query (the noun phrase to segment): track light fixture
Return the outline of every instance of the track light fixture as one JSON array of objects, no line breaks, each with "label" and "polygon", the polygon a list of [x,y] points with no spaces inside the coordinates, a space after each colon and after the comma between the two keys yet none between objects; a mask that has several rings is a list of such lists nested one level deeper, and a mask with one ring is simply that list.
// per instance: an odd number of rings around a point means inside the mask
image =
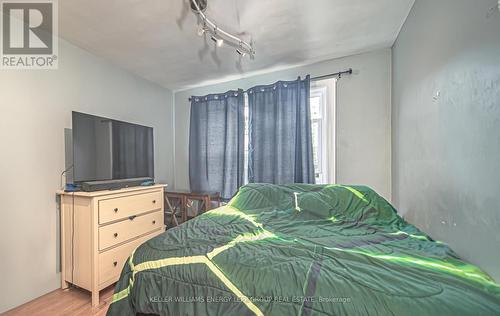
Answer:
[{"label": "track light fixture", "polygon": [[239,55],[243,57],[248,55],[253,59],[255,52],[253,45],[248,43],[244,41],[240,38],[225,31],[221,29],[212,21],[207,17],[204,13],[207,7],[207,0],[189,0],[192,9],[194,13],[198,15],[199,24],[197,33],[199,36],[210,35],[211,40],[215,43],[217,47],[223,47],[225,40],[229,46],[237,47],[236,51]]}]

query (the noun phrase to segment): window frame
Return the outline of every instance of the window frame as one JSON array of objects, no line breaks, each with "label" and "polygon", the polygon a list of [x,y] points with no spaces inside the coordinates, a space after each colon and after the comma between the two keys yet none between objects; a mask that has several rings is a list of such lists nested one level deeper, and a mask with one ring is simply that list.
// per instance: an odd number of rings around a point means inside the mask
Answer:
[{"label": "window frame", "polygon": [[327,86],[321,85],[311,85],[310,95],[310,99],[315,98],[320,98],[320,106],[321,118],[313,118],[311,113],[311,125],[316,122],[319,126],[317,138],[318,140],[317,153],[318,165],[320,170],[315,170],[315,179],[318,184],[325,184],[328,166],[327,161],[327,152],[326,148],[327,144],[326,140],[327,130],[327,121],[326,123],[327,115],[326,111],[327,105],[327,100],[328,90]]}]

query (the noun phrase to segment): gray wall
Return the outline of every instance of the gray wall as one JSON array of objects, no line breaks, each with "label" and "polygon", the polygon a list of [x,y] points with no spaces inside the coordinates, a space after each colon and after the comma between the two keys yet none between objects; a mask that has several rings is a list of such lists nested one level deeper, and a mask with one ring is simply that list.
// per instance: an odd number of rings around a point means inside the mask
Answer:
[{"label": "gray wall", "polygon": [[500,12],[496,8],[498,0],[417,0],[393,49],[393,109],[392,120],[393,136],[392,140],[393,160],[393,198],[397,207],[407,219],[437,239],[447,242],[460,256],[481,267],[500,282]]},{"label": "gray wall", "polygon": [[2,274],[0,285],[0,313],[6,310],[60,287],[59,258],[59,226],[55,192],[59,187],[61,173],[65,168],[65,147],[64,128],[71,128],[71,111],[75,110],[138,123],[154,127],[156,175],[158,181],[168,183],[173,182],[173,149],[172,126],[173,94],[167,90],[117,68],[60,39],[60,61],[58,70],[7,71],[0,69],[0,144],[1,148],[0,161],[1,186],[0,193],[0,270]]},{"label": "gray wall", "polygon": [[300,76],[310,75],[315,76],[344,70],[352,67],[356,73],[351,76],[345,76],[339,81],[337,91],[338,95],[337,112],[338,117],[337,138],[338,147],[337,152],[337,178],[339,183],[352,184],[365,184],[371,186],[387,199],[391,199],[390,180],[390,91],[391,69],[391,49],[384,49],[373,52],[317,63],[312,65],[295,68],[199,88],[192,89],[175,93],[175,188],[180,189],[189,189],[188,166],[188,152],[190,105],[188,98],[192,95],[202,95],[240,88],[246,89],[259,84],[269,84],[279,80],[293,80]]}]

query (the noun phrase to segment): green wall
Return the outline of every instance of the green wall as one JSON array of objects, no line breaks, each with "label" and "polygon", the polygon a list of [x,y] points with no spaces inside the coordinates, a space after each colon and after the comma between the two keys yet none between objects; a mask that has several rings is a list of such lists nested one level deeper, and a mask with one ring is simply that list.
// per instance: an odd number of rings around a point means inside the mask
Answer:
[{"label": "green wall", "polygon": [[463,258],[481,267],[500,282],[500,13],[497,8],[497,0],[417,0],[393,48],[392,131],[392,189],[394,202],[404,216],[436,239],[446,242]]}]

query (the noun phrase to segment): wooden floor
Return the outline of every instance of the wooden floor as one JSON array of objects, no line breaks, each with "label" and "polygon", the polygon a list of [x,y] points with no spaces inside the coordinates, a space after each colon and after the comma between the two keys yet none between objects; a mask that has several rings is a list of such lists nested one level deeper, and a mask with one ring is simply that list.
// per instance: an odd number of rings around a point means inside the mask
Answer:
[{"label": "wooden floor", "polygon": [[18,307],[7,312],[3,316],[37,315],[42,316],[48,316],[67,315],[75,316],[100,315],[105,316],[112,298],[114,286],[110,286],[100,292],[100,305],[96,307],[91,307],[91,294],[85,290],[74,288],[63,290],[59,289]]}]

